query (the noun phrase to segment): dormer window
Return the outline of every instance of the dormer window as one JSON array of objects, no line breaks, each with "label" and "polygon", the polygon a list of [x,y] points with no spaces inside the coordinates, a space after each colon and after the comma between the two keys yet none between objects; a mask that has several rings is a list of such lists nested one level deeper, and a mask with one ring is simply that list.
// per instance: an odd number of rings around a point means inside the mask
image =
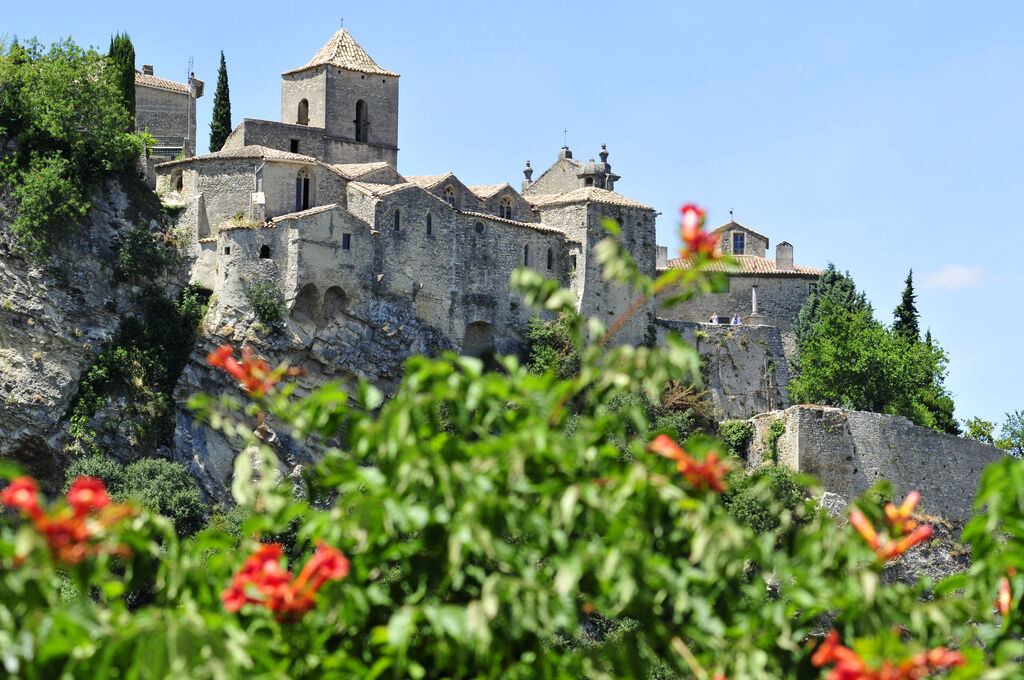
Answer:
[{"label": "dormer window", "polygon": [[501,201],[498,212],[499,217],[506,219],[512,219],[512,199],[506,195]]},{"label": "dormer window", "polygon": [[455,206],[456,197],[454,187],[450,186],[446,186],[443,192],[443,197],[446,202],[453,207]]},{"label": "dormer window", "polygon": [[733,233],[732,248],[732,253],[735,255],[740,255],[744,254],[745,240],[745,236],[743,233],[735,232]]}]

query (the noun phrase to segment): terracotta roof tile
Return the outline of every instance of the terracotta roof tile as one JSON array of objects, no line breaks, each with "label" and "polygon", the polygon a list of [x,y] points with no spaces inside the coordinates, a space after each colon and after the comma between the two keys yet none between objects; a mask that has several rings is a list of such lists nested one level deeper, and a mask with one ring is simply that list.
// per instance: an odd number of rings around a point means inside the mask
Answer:
[{"label": "terracotta roof tile", "polygon": [[[764,257],[753,255],[739,255],[731,257],[740,265],[738,270],[732,269],[722,260],[709,265],[709,271],[723,271],[736,274],[756,274],[790,276],[818,276],[823,273],[823,270],[797,265],[791,270],[776,269],[774,261]],[[679,269],[688,269],[692,262],[686,258],[675,258],[668,261],[668,268]]]},{"label": "terracotta roof tile", "polygon": [[155,167],[162,167],[174,164],[204,160],[213,160],[259,158],[270,160],[280,160],[313,163],[317,162],[314,157],[282,151],[259,145],[248,145],[242,147],[227,149],[190,158],[157,164]]},{"label": "terracotta roof tile", "polygon": [[511,187],[508,182],[496,184],[470,186],[466,187],[481,200],[485,200],[493,196],[506,187],[512,188]]},{"label": "terracotta roof tile", "polygon": [[282,75],[294,74],[310,68],[327,65],[363,73],[398,77],[399,74],[384,69],[377,64],[373,60],[358,44],[346,30],[342,28],[332,36],[330,40],[316,53],[310,62],[299,68],[286,71]]},{"label": "terracotta roof tile", "polygon": [[188,94],[189,92],[189,85],[173,81],[146,74],[136,70],[135,75],[135,84]]},{"label": "terracotta roof tile", "polygon": [[349,183],[349,187],[355,188],[367,194],[374,196],[384,196],[413,187],[418,185],[411,182],[407,182],[393,185],[387,184],[358,181],[353,181]]},{"label": "terracotta roof tile", "polygon": [[428,189],[438,185],[443,181],[449,178],[454,178],[454,174],[450,172],[442,174],[434,175],[410,176],[406,176],[407,180],[425,189]]},{"label": "terracotta roof tile", "polygon": [[488,213],[484,213],[473,211],[463,211],[459,210],[460,213],[468,216],[475,217],[484,218],[488,220],[551,233],[565,234],[562,230],[552,226],[541,223],[525,222],[502,218],[496,216]]},{"label": "terracotta roof tile", "polygon": [[340,174],[350,179],[355,179],[378,170],[390,167],[388,163],[381,161],[377,162],[340,164],[335,164],[328,166]]},{"label": "terracotta roof tile", "polygon": [[544,194],[524,197],[536,206],[546,206],[588,201],[590,202],[636,208],[653,211],[652,207],[640,203],[615,192],[593,187],[582,187],[571,191],[559,194]]},{"label": "terracotta roof tile", "polygon": [[313,207],[308,209],[274,217],[267,224],[274,225],[281,221],[298,219],[304,217],[330,211],[338,207],[338,204],[333,203],[325,205]]}]

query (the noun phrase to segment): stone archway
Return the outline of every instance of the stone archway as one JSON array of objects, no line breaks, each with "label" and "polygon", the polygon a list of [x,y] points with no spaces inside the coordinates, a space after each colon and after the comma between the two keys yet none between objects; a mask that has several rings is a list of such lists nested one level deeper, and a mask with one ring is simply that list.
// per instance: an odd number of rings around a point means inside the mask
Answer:
[{"label": "stone archway", "polygon": [[339,321],[341,317],[347,313],[349,301],[348,297],[344,290],[338,286],[331,286],[325,291],[318,318],[317,328],[321,329],[335,322]]},{"label": "stone archway", "polygon": [[466,328],[462,344],[462,355],[483,358],[493,357],[495,350],[495,328],[488,322],[478,321],[469,324]]},{"label": "stone archway", "polygon": [[305,330],[310,330],[315,326],[320,310],[320,298],[318,289],[314,284],[310,283],[304,286],[294,300],[291,312],[292,319],[301,327]]}]

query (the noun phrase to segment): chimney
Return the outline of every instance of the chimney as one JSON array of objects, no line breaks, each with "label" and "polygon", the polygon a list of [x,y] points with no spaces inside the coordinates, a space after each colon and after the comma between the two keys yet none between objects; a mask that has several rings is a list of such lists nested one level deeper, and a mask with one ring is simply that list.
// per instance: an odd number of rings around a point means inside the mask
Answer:
[{"label": "chimney", "polygon": [[143,75],[148,75],[153,76],[153,65],[149,64],[144,64],[142,67],[142,71]]},{"label": "chimney", "polygon": [[776,257],[775,266],[777,270],[781,270],[792,271],[794,268],[793,247],[790,243],[783,241],[778,244],[776,248]]},{"label": "chimney", "polygon": [[571,152],[567,146],[563,146],[560,151],[558,157],[559,161],[560,160],[568,158],[570,159],[573,157]]},{"label": "chimney", "polygon": [[667,258],[668,251],[668,247],[659,245],[657,246],[656,263],[656,269],[667,269],[668,265],[668,256]]}]

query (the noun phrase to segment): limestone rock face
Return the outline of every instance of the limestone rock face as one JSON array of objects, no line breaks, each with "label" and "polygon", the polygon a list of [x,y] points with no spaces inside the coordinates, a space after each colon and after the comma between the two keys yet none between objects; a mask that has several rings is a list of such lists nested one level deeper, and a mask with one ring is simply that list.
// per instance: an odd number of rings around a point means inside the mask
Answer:
[{"label": "limestone rock face", "polygon": [[14,212],[6,201],[0,219],[0,458],[14,459],[49,486],[63,484],[62,465],[68,461],[64,449],[69,442],[66,418],[81,378],[94,361],[104,341],[119,327],[122,319],[135,313],[130,286],[114,284],[113,270],[123,235],[134,227],[126,217],[130,199],[112,182],[96,197],[86,221],[47,263],[37,263],[15,247],[15,238],[8,227]]}]

